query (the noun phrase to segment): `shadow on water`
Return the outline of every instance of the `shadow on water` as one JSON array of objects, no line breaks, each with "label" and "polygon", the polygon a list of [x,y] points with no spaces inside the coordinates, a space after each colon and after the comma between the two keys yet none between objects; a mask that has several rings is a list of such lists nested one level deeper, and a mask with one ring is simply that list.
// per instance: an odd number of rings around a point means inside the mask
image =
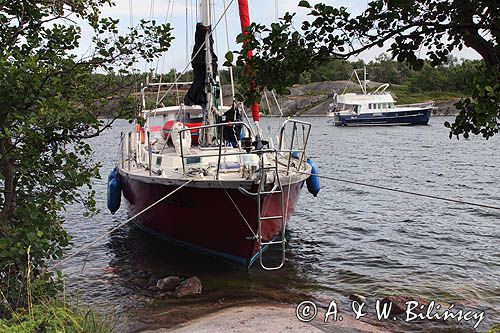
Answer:
[{"label": "shadow on water", "polygon": [[[249,269],[232,264],[172,244],[148,233],[132,223],[112,233],[107,245],[110,252],[109,270],[115,274],[116,287],[121,286],[143,299],[143,306],[134,305],[127,315],[128,321],[126,327],[120,327],[121,330],[138,331],[145,328],[170,327],[199,316],[228,307],[236,305],[266,302],[299,302],[306,299],[306,294],[299,290],[298,285],[307,285],[306,276],[301,274],[294,264],[295,260],[288,260],[283,269],[271,272],[263,270],[257,262]],[[182,278],[197,276],[202,281],[203,293],[195,297],[177,298],[154,289],[157,280],[168,276],[178,276]],[[266,263],[279,262],[281,250],[273,248],[265,252]]]}]

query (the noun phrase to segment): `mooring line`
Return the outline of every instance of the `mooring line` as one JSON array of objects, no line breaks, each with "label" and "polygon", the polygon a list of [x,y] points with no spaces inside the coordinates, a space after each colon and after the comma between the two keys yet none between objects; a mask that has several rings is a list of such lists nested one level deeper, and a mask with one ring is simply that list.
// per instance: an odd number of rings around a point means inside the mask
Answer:
[{"label": "mooring line", "polygon": [[[479,207],[497,210],[500,210],[500,207],[498,207],[482,204],[471,202],[455,199],[440,197],[433,195],[426,194],[414,192],[398,189],[377,185],[369,184],[356,181],[341,179],[333,177],[320,175],[321,174],[314,174],[314,175],[326,179],[346,183],[352,184],[374,188],[379,189],[395,192],[411,195],[428,198],[444,201],[463,204]],[[312,175],[311,173],[297,171],[300,173],[308,175]]]},{"label": "mooring line", "polygon": [[173,194],[178,191],[185,186],[195,180],[191,179],[175,189],[152,204],[130,218],[116,226],[109,231],[104,234],[96,239],[92,242],[82,247],[75,252],[64,259],[55,264],[54,267],[55,268],[62,265],[83,251],[90,248],[99,242],[107,237],[113,232],[117,230],[130,222],[145,212]]}]

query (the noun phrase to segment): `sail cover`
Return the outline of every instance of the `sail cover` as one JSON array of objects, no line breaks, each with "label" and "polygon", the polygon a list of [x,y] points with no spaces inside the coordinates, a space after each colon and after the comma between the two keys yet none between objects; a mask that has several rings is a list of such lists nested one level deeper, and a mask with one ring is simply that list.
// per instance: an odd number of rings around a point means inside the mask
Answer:
[{"label": "sail cover", "polygon": [[[204,45],[205,38],[207,33],[210,33],[212,27],[204,27],[201,23],[197,23],[195,35],[195,43],[191,57],[192,61],[191,65],[192,65],[194,77],[192,84],[184,98],[184,105],[198,105],[205,106],[207,103],[207,98],[205,90],[206,80],[207,82],[206,73],[206,49]],[[212,36],[210,36],[210,50],[212,57],[212,73],[217,73],[217,57],[213,50],[213,46],[214,42]]]},{"label": "sail cover", "polygon": [[[238,2],[241,27],[244,34],[248,34],[248,32],[245,32],[245,29],[250,26],[250,19],[249,14],[248,1],[246,0],[239,0]],[[256,103],[254,103],[251,108],[252,116],[254,120],[254,121],[258,122],[260,118],[259,111],[259,105]],[[250,59],[253,55],[251,50],[249,50],[247,54],[247,59]],[[246,73],[249,74],[251,73]]]}]

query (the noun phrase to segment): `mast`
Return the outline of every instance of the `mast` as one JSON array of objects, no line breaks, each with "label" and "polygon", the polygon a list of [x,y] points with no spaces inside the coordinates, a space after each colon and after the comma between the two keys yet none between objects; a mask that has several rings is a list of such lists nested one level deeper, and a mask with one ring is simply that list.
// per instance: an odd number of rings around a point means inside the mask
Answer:
[{"label": "mast", "polygon": [[[215,111],[213,107],[213,83],[214,81],[212,63],[211,36],[211,0],[201,0],[201,22],[205,31],[205,42],[204,46],[205,52],[205,65],[206,75],[205,90],[207,101],[204,112],[205,114],[205,125],[215,125]],[[208,128],[203,131],[202,142],[206,145],[214,145],[216,137],[216,132],[215,128]]]}]

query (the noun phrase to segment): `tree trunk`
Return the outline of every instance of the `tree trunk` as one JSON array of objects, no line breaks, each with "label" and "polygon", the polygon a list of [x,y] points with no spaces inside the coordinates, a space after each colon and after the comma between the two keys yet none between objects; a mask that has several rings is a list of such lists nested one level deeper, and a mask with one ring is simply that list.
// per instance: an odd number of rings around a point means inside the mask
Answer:
[{"label": "tree trunk", "polygon": [[4,181],[4,187],[3,191],[4,195],[4,204],[1,212],[0,213],[0,220],[5,220],[10,218],[14,213],[16,204],[15,195],[15,170],[14,161],[9,157],[8,150],[11,144],[10,139],[4,139],[0,141],[0,150],[2,173]]},{"label": "tree trunk", "polygon": [[[491,68],[500,64],[500,51],[494,44],[494,42],[486,40],[481,34],[478,28],[461,28],[460,31],[463,37],[464,45],[473,49],[481,55],[487,66]],[[458,8],[462,7],[462,10],[458,11],[456,15],[452,16],[452,20],[456,21],[457,24],[466,24],[470,26],[474,26],[475,4],[473,1],[463,2],[465,0],[460,0],[460,4]],[[490,29],[489,34],[496,35],[494,31]]]}]

